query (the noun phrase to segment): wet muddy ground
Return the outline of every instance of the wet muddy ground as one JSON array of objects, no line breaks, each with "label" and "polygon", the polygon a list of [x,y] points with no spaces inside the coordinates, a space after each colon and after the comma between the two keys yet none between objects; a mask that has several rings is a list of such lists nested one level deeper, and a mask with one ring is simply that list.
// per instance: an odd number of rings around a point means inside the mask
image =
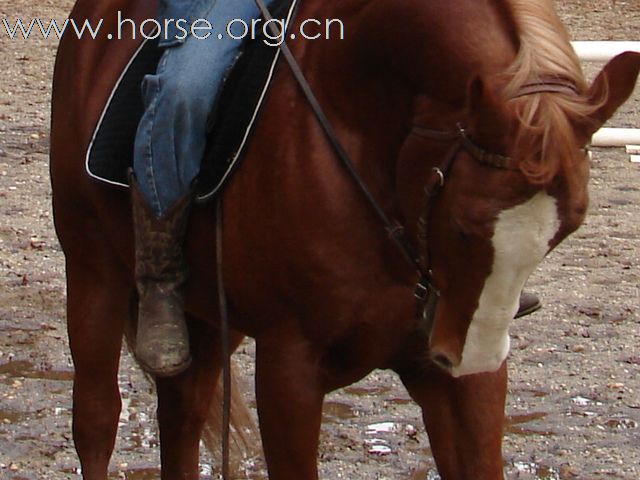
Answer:
[{"label": "wet muddy ground", "polygon": [[[510,359],[509,421],[504,442],[505,468],[508,478],[537,479],[640,479],[640,275],[637,267],[640,254],[640,164],[632,164],[622,149],[595,149],[593,155],[590,214],[583,228],[549,257],[528,284],[544,298],[545,309],[518,322],[512,330],[513,350]],[[64,325],[64,260],[52,226],[47,158],[50,81],[56,42],[39,38],[10,40],[0,34],[0,479],[79,479],[71,435],[71,391],[73,374]],[[328,396],[321,442],[321,477],[329,479],[438,479],[418,412],[394,376],[378,371],[360,383]],[[112,477],[142,480],[157,478],[159,461],[152,390],[125,354],[119,378],[124,402],[117,445],[112,464]],[[570,0],[556,2],[576,39],[637,39],[640,22],[640,1]],[[33,2],[23,0],[0,0],[0,18],[64,18],[73,3],[68,0]],[[616,126],[640,125],[640,94],[611,123]],[[253,347],[249,342],[237,357],[250,378]],[[210,457],[203,454],[202,478],[213,477]],[[247,478],[265,478],[258,463],[247,467]],[[247,400],[252,404],[252,395],[247,388]],[[596,67],[586,66],[592,77]]]}]

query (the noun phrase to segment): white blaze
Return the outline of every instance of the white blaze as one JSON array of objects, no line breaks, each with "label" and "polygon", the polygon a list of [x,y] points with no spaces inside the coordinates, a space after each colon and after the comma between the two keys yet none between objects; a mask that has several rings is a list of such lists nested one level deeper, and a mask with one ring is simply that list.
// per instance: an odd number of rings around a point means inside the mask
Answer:
[{"label": "white blaze", "polygon": [[456,377],[470,374],[495,371],[499,368],[509,352],[510,344],[508,328],[519,306],[519,297],[524,284],[528,277],[544,257],[549,248],[549,243],[559,229],[560,223],[556,200],[544,192],[540,192],[524,203],[503,211],[499,214],[492,239],[494,258],[491,272],[485,281],[477,309],[474,313],[467,334],[460,365],[453,368],[452,375]]}]

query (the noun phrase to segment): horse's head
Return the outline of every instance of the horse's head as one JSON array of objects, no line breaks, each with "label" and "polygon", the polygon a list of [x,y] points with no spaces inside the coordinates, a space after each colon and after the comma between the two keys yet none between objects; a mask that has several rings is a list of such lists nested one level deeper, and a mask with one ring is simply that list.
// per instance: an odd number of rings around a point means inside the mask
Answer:
[{"label": "horse's head", "polygon": [[591,86],[555,78],[520,83],[515,89],[512,83],[477,78],[471,81],[465,111],[444,107],[424,98],[417,102],[414,124],[401,153],[398,179],[403,212],[416,227],[416,235],[421,238],[421,252],[425,268],[431,269],[433,285],[440,292],[430,327],[429,350],[432,359],[455,376],[498,370],[506,358],[509,348],[508,328],[517,310],[520,293],[527,278],[547,254],[582,223],[588,204],[587,186],[590,162],[585,147],[592,135],[632,93],[640,65],[640,54],[624,54],[609,62]]}]

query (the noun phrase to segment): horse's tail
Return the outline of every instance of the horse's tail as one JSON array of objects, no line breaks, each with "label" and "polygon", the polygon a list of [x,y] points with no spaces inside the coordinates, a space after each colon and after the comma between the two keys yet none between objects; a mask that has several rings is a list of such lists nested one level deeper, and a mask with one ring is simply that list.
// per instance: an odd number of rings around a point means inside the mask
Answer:
[{"label": "horse's tail", "polygon": [[[230,468],[233,478],[237,477],[244,465],[249,466],[256,461],[260,454],[259,443],[259,433],[253,417],[244,399],[238,379],[242,377],[237,374],[237,367],[232,358],[231,369],[231,400],[230,423]],[[223,387],[221,374],[213,397],[203,431],[202,439],[207,449],[212,455],[217,465],[222,465],[222,423]],[[128,324],[125,330],[125,338],[129,351],[134,351],[135,341],[135,335],[132,324]],[[155,386],[155,380],[151,375],[144,373],[150,384]]]},{"label": "horse's tail", "polygon": [[[253,464],[260,453],[258,445],[259,434],[253,416],[249,410],[245,401],[239,384],[236,364],[232,361],[231,368],[231,403],[230,426],[230,470],[236,473],[240,472],[243,463]],[[223,386],[221,376],[214,394],[205,426],[202,439],[205,445],[219,465],[221,465],[222,455],[221,440],[222,422]],[[237,476],[232,474],[233,478]]]}]

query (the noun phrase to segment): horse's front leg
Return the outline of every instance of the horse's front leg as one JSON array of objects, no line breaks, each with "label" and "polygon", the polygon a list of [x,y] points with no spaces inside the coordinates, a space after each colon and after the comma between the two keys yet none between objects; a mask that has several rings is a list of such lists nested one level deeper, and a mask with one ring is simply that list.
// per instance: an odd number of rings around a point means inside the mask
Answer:
[{"label": "horse's front leg", "polygon": [[503,480],[503,461],[501,448],[505,416],[504,412],[507,384],[506,366],[504,364],[498,372],[454,378],[434,367],[418,373],[414,371],[401,373],[401,377],[411,396],[421,407],[432,450],[442,480]]},{"label": "horse's front leg", "polygon": [[114,261],[104,262],[98,258],[94,266],[89,259],[83,259],[85,253],[72,255],[67,248],[68,311],[67,316],[70,345],[75,368],[73,395],[73,437],[82,468],[82,475],[85,480],[106,480],[109,461],[114,447],[121,404],[117,377],[124,324],[129,315],[129,307],[134,287],[125,274],[119,275],[108,267]]},{"label": "horse's front leg", "polygon": [[[186,371],[176,376],[157,379],[158,417],[160,435],[162,472],[161,479],[172,480],[177,479],[186,480],[199,478],[199,446],[204,426],[209,416],[212,401],[221,371],[222,365],[219,330],[188,316],[192,362]],[[231,346],[234,350],[243,338],[239,335],[234,335],[231,341]],[[222,409],[222,404],[215,407]]]},{"label": "horse's front leg", "polygon": [[256,391],[260,428],[270,480],[314,480],[318,478],[317,467],[317,455],[324,394],[320,381],[320,366],[319,357],[306,340],[290,331],[281,331],[257,338]]}]

